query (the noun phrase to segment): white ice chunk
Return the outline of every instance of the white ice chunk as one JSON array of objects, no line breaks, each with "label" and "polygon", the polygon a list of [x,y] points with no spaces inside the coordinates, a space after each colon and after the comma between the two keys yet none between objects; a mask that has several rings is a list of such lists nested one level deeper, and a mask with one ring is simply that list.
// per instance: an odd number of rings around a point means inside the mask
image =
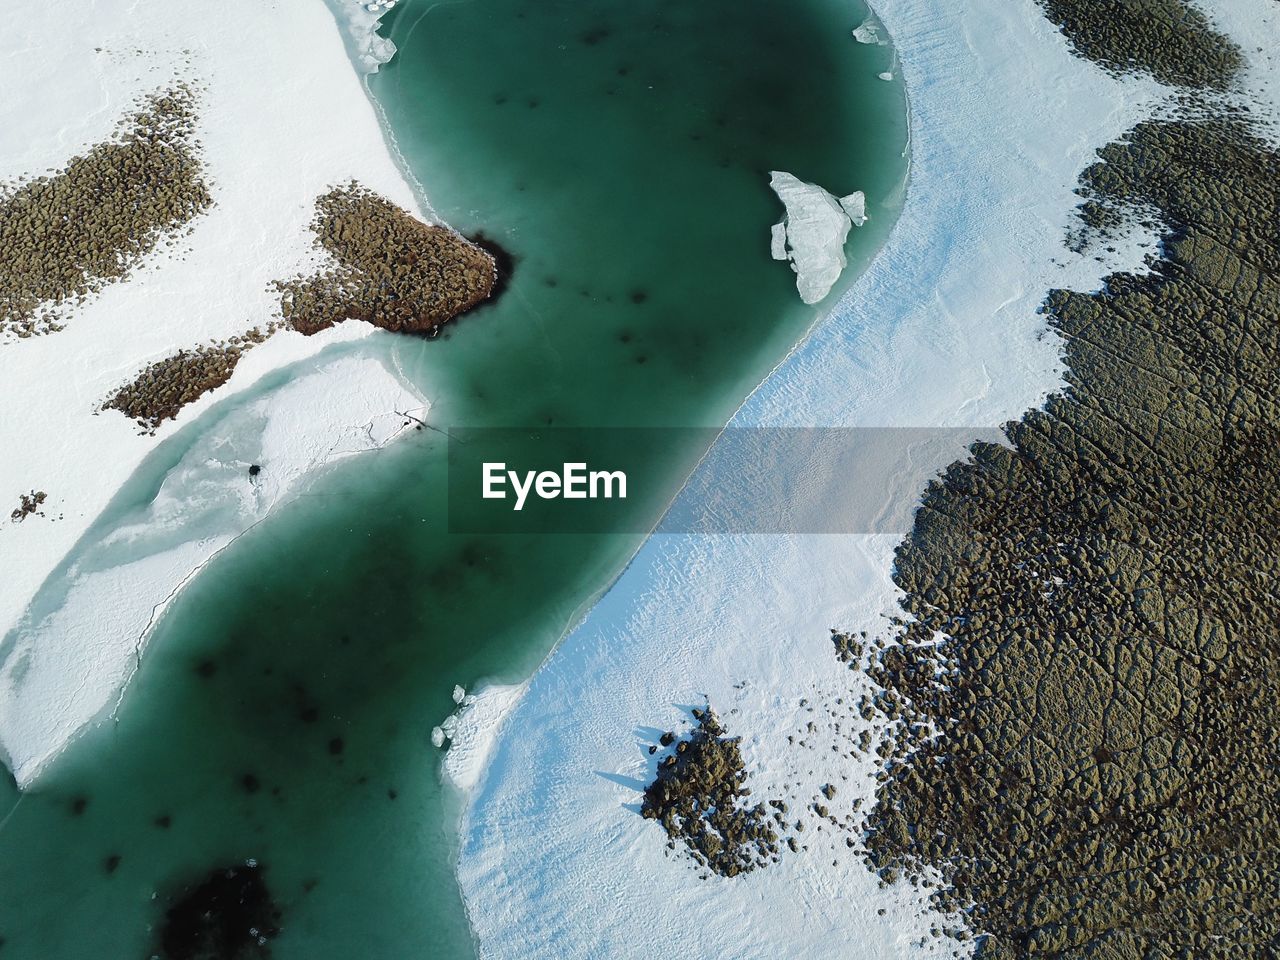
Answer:
[{"label": "white ice chunk", "polygon": [[771,254],[774,260],[784,261],[788,259],[786,248],[786,228],[785,221],[780,221],[771,227]]},{"label": "white ice chunk", "polygon": [[888,42],[881,30],[881,26],[873,16],[868,18],[851,33],[857,42],[864,44],[884,45]]},{"label": "white ice chunk", "polygon": [[431,732],[431,740],[434,746],[438,748],[444,747],[445,735],[443,728],[440,726],[434,726]]},{"label": "white ice chunk", "polygon": [[838,200],[841,206],[850,218],[854,226],[861,227],[867,221],[865,192],[861,191],[856,191]]},{"label": "white ice chunk", "polygon": [[[802,181],[789,173],[772,170],[770,185],[783,203],[786,211],[783,222],[786,240],[786,252],[797,275],[797,288],[805,304],[816,303],[824,298],[838,279],[846,264],[844,244],[853,220],[840,201],[820,186]],[[775,226],[772,246],[776,258],[778,249],[777,230]]]},{"label": "white ice chunk", "polygon": [[452,692],[452,699],[457,704],[461,704],[465,697],[465,689],[460,685],[455,685]]},{"label": "white ice chunk", "polygon": [[343,28],[348,40],[354,60],[362,71],[368,73],[376,72],[382,64],[389,62],[395,56],[396,48],[393,42],[378,33],[381,18],[395,6],[396,0],[373,0],[364,4],[356,0],[329,0],[330,6]]}]

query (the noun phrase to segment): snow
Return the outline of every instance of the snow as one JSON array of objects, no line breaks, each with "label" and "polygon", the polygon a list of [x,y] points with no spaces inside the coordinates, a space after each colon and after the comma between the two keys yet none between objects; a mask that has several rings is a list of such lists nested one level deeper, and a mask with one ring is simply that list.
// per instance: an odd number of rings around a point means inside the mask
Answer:
[{"label": "snow", "polygon": [[416,424],[401,414],[425,415],[425,403],[374,357],[347,354],[303,363],[281,387],[217,407],[201,422],[194,443],[162,474],[149,501],[111,522],[95,526],[61,576],[51,578],[0,650],[0,748],[19,785],[26,786],[78,730],[107,711],[136,668],[148,634],[177,592],[214,556],[280,506],[296,497],[320,468],[356,454],[379,449]]},{"label": "snow", "polygon": [[439,748],[448,743],[442,767],[448,781],[461,790],[468,791],[474,789],[481,779],[487,761],[505,718],[524,692],[525,684],[505,685],[482,685],[475,694],[466,695],[461,686],[455,686],[454,699],[460,707],[431,732],[433,744]]},{"label": "snow", "polygon": [[[784,850],[781,863],[743,877],[705,879],[680,852],[668,853],[660,827],[637,816],[640,792],[654,769],[647,747],[708,696],[731,734],[742,736],[754,796],[810,801],[824,782],[839,788],[833,811],[872,803],[874,768],[867,757],[848,757],[848,737],[864,724],[847,710],[866,682],[835,659],[827,628],[884,633],[898,597],[889,573],[900,532],[855,535],[653,535],[607,594],[547,659],[508,718],[463,817],[458,875],[483,958],[633,956],[639,943],[652,954],[749,958],[841,955],[857,958],[923,957],[959,948],[929,935],[930,926],[946,924],[907,883],[881,886],[838,831],[808,827],[800,853]],[[1059,345],[1036,312],[1050,287],[1096,290],[1109,264],[1067,251],[1079,174],[1104,144],[1165,103],[1170,93],[1144,77],[1115,78],[1074,56],[1034,0],[881,0],[876,11],[895,43],[911,103],[912,161],[906,204],[887,244],[834,311],[767,379],[736,415],[733,425],[992,427],[1038,404],[1062,385]],[[833,462],[770,466],[806,487],[806,500],[838,506],[865,495],[858,479]],[[953,446],[922,447],[918,469],[937,471],[957,455]],[[1137,235],[1114,255],[1137,270],[1150,246]],[[700,469],[750,471],[755,466],[710,455]],[[715,475],[695,478],[681,498],[717,487]]]},{"label": "snow", "polygon": [[[101,402],[145,366],[176,351],[266,326],[279,311],[269,284],[323,264],[310,228],[316,197],[335,185],[355,179],[419,215],[422,209],[392,156],[358,72],[352,69],[335,19],[319,0],[228,0],[212,5],[143,0],[47,0],[10,19],[0,49],[0,180],[44,173],[105,138],[142,97],[184,80],[196,87],[200,153],[215,204],[171,247],[153,252],[127,281],[113,284],[66,313],[64,331],[0,343],[0,393],[10,414],[0,419],[0,503],[36,489],[48,492],[43,514],[0,527],[0,646],[7,685],[14,682],[14,629],[47,577],[63,577],[74,547],[147,455],[224,398],[248,391],[282,368],[345,342],[377,343],[389,335],[350,321],[311,338],[283,331],[246,353],[228,384],[194,403],[150,437],[117,411],[96,412]],[[109,611],[80,644],[100,661],[55,644],[39,654],[41,684],[54,684],[58,655],[67,657],[62,683],[79,698],[63,717],[52,685],[47,700],[0,703],[0,740],[20,762],[26,780],[58,737],[66,737],[125,672],[111,643],[132,652],[137,618],[132,610]],[[208,551],[188,543],[113,574],[120,595],[144,577],[171,585],[185,577]],[[365,422],[370,412],[358,385],[331,379],[310,381],[323,417],[333,428]],[[364,367],[336,368],[334,377],[363,374]]]},{"label": "snow", "polygon": [[1241,87],[1255,117],[1264,122],[1263,132],[1274,147],[1280,148],[1280,5],[1273,0],[1235,0],[1214,3],[1192,0],[1217,29],[1235,40],[1245,57]]},{"label": "snow", "polygon": [[[860,191],[839,200],[820,186],[802,181],[790,173],[772,170],[769,184],[785,206],[784,220],[772,227],[771,248],[775,260],[779,249],[778,226],[782,227],[786,242],[786,253],[797,276],[797,288],[805,304],[813,304],[824,298],[838,279],[846,264],[844,245],[851,223],[860,226],[865,222],[865,198]],[[850,220],[853,213],[859,211],[857,220]]]},{"label": "snow", "polygon": [[373,73],[393,58],[396,48],[392,41],[377,34],[382,17],[396,6],[396,0],[384,0],[380,2],[362,2],[358,0],[326,0],[343,29],[354,61],[363,73]]}]

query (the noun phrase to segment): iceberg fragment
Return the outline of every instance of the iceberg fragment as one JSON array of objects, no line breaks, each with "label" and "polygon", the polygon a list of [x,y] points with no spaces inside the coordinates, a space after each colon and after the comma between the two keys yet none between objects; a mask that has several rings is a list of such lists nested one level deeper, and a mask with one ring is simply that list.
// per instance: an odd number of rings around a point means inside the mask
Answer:
[{"label": "iceberg fragment", "polygon": [[867,222],[865,193],[860,190],[839,199],[841,206],[848,215],[854,226],[860,227]]},{"label": "iceberg fragment", "polygon": [[838,279],[846,264],[844,245],[851,225],[861,225],[866,222],[865,195],[860,191],[838,199],[820,186],[802,181],[787,172],[771,171],[770,185],[784,205],[785,213],[782,222],[772,227],[771,252],[775,259],[789,259],[797,277],[797,288],[805,304],[816,303],[824,298]]},{"label": "iceberg fragment", "polygon": [[864,44],[884,45],[888,42],[881,32],[881,27],[874,16],[870,16],[857,28],[851,33],[857,42]]},{"label": "iceberg fragment", "polygon": [[771,229],[771,254],[774,260],[784,261],[788,259],[786,248],[786,225],[784,220],[773,225]]}]

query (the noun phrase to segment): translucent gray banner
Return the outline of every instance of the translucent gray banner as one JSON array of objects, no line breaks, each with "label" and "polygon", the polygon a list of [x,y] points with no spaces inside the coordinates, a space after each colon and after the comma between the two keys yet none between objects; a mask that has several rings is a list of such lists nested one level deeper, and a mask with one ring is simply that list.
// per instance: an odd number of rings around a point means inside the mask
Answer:
[{"label": "translucent gray banner", "polygon": [[449,431],[449,525],[452,532],[513,534],[645,532],[715,534],[905,534],[927,483],[954,461],[967,458],[974,442],[1004,443],[998,428],[858,428],[732,428],[722,431],[694,428],[569,428],[453,429]]}]

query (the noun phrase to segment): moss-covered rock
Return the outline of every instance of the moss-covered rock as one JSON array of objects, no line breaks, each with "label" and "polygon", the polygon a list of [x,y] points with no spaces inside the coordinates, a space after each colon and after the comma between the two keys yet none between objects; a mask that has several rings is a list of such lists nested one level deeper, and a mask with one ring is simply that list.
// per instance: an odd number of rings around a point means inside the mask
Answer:
[{"label": "moss-covered rock", "polygon": [[174,418],[183,407],[227,382],[230,378],[243,353],[269,336],[256,329],[229,340],[178,351],[170,356],[150,364],[131,381],[123,385],[102,404],[102,409],[115,409],[135,420],[143,430],[152,432],[165,420]]},{"label": "moss-covered rock", "polygon": [[69,162],[60,172],[0,188],[0,330],[22,337],[58,329],[58,306],[97,290],[105,284],[122,278],[163,239],[171,237],[212,203],[194,144],[195,93],[182,84],[149,98],[123,122],[117,136]]},{"label": "moss-covered rock", "polygon": [[[737,739],[726,736],[715,713],[710,708],[694,711],[699,722],[687,738],[675,740],[676,749],[659,764],[655,778],[645,791],[641,809],[643,817],[660,822],[671,841],[681,841],[695,860],[722,876],[732,877],[766,865],[778,852],[779,839],[763,803],[749,804],[745,798],[751,793],[746,784],[747,774]],[[781,801],[769,801],[776,807]]]},{"label": "moss-covered rock", "polygon": [[[898,644],[872,657],[876,711],[889,723],[880,790],[868,823],[867,856],[873,869],[923,878],[936,868],[945,880],[940,906],[963,909],[989,957],[1226,958],[1275,955],[1280,934],[1280,750],[1280,597],[1275,589],[1280,533],[1280,157],[1236,114],[1207,99],[1192,116],[1141,124],[1102,153],[1081,184],[1090,223],[1107,224],[1128,210],[1155,209],[1165,224],[1164,258],[1149,276],[1114,275],[1098,294],[1052,291],[1045,308],[1064,341],[1068,389],[1006,428],[1010,447],[981,444],[928,489],[911,534],[896,553],[895,580],[905,592]],[[1145,25],[1129,15],[1146,4],[1062,3],[1045,7],[1092,19],[1101,8],[1129,7],[1107,30],[1137,30],[1134,57],[1146,57],[1170,24],[1158,16]],[[1221,45],[1194,15],[1178,25],[1208,45],[1190,64],[1214,62]]]},{"label": "moss-covered rock", "polygon": [[355,182],[332,190],[318,199],[313,225],[318,245],[332,257],[334,265],[314,275],[277,282],[282,312],[291,327],[309,335],[347,319],[357,319],[397,332],[435,333],[442,324],[489,298],[498,277],[492,254],[447,228],[425,224],[402,209]]}]

